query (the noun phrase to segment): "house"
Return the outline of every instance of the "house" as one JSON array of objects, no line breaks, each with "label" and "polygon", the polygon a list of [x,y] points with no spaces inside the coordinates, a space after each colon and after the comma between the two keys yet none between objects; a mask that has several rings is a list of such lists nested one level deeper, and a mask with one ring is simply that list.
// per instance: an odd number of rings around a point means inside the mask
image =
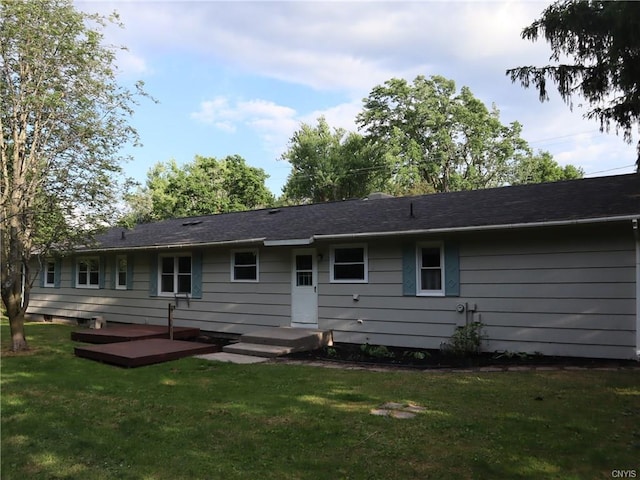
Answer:
[{"label": "house", "polygon": [[127,229],[114,228],[98,238],[98,244],[67,257],[46,261],[40,284],[31,291],[30,314],[84,319],[99,316],[113,322],[166,325],[168,304],[175,304],[174,323],[224,335],[238,335],[266,326],[314,327],[332,330],[336,342],[436,349],[450,338],[457,327],[473,321],[483,322],[488,339],[484,349],[599,358],[637,358],[640,353],[640,252],[638,232],[640,213],[640,176],[632,174],[541,184],[395,198],[378,195],[363,199],[168,220]]}]

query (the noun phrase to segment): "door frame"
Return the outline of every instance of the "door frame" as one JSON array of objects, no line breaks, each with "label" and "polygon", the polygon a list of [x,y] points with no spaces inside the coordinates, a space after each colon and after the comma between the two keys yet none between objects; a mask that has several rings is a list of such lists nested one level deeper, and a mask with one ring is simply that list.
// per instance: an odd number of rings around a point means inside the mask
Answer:
[{"label": "door frame", "polygon": [[[317,252],[315,248],[297,248],[292,250],[291,259],[291,326],[297,328],[318,328],[318,267]],[[312,259],[312,283],[309,287],[299,287],[297,284],[297,268],[296,257],[299,255],[310,255]],[[310,320],[312,321],[297,322],[294,320],[300,318],[298,313],[300,309],[306,311],[309,316],[303,320]],[[308,311],[305,307],[304,301],[307,303]],[[304,292],[298,289],[304,288]]]}]

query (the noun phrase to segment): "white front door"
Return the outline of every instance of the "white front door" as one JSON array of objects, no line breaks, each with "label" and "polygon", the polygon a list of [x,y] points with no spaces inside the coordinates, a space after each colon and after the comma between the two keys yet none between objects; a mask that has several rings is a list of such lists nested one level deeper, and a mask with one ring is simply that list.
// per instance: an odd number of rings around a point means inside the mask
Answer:
[{"label": "white front door", "polygon": [[292,280],[291,303],[291,326],[302,328],[317,328],[317,311],[318,307],[317,284],[317,262],[315,249],[307,248],[305,249],[294,249],[292,259]]}]

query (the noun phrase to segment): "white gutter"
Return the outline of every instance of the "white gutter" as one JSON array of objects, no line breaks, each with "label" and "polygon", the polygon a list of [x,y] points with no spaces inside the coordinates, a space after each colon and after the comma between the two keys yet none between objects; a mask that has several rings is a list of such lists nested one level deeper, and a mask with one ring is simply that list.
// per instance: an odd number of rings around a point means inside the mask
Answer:
[{"label": "white gutter", "polygon": [[629,216],[607,217],[585,219],[541,222],[506,224],[495,225],[458,227],[427,229],[421,229],[385,232],[370,232],[343,234],[314,235],[312,239],[319,240],[332,240],[357,239],[365,237],[398,236],[448,233],[465,232],[528,228],[548,226],[566,226],[609,222],[632,221],[637,219],[637,215]]},{"label": "white gutter", "polygon": [[633,225],[635,240],[635,257],[636,263],[635,268],[636,312],[635,338],[636,354],[636,360],[640,361],[640,234],[639,230],[638,219],[633,219]]},{"label": "white gutter", "polygon": [[94,252],[127,251],[159,250],[164,249],[184,249],[198,247],[229,246],[258,243],[264,242],[267,237],[261,237],[259,238],[254,238],[237,240],[233,240],[214,242],[192,243],[159,245],[152,245],[129,247],[125,246],[119,247],[100,248],[94,249],[78,249],[77,252]]},{"label": "white gutter", "polygon": [[308,238],[296,239],[274,240],[264,240],[264,246],[270,247],[273,246],[300,246],[309,245],[313,243],[315,237],[310,237]]}]

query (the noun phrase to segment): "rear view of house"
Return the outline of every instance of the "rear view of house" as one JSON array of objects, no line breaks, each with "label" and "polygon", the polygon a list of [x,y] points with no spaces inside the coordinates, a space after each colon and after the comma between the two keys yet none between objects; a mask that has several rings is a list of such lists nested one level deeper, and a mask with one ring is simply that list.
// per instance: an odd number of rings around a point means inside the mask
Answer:
[{"label": "rear view of house", "polygon": [[640,347],[639,255],[640,177],[634,174],[543,184],[397,198],[382,197],[177,219],[136,226],[130,230],[116,228],[99,237],[96,247],[77,251],[73,256],[46,259],[40,282],[31,292],[30,314],[88,319],[99,315],[112,322],[166,325],[168,303],[175,304],[174,323],[218,334],[239,335],[266,326],[310,327],[333,331],[334,341],[435,349],[448,340],[457,327],[477,320],[483,323],[488,337],[485,349],[600,358],[638,358]]}]

